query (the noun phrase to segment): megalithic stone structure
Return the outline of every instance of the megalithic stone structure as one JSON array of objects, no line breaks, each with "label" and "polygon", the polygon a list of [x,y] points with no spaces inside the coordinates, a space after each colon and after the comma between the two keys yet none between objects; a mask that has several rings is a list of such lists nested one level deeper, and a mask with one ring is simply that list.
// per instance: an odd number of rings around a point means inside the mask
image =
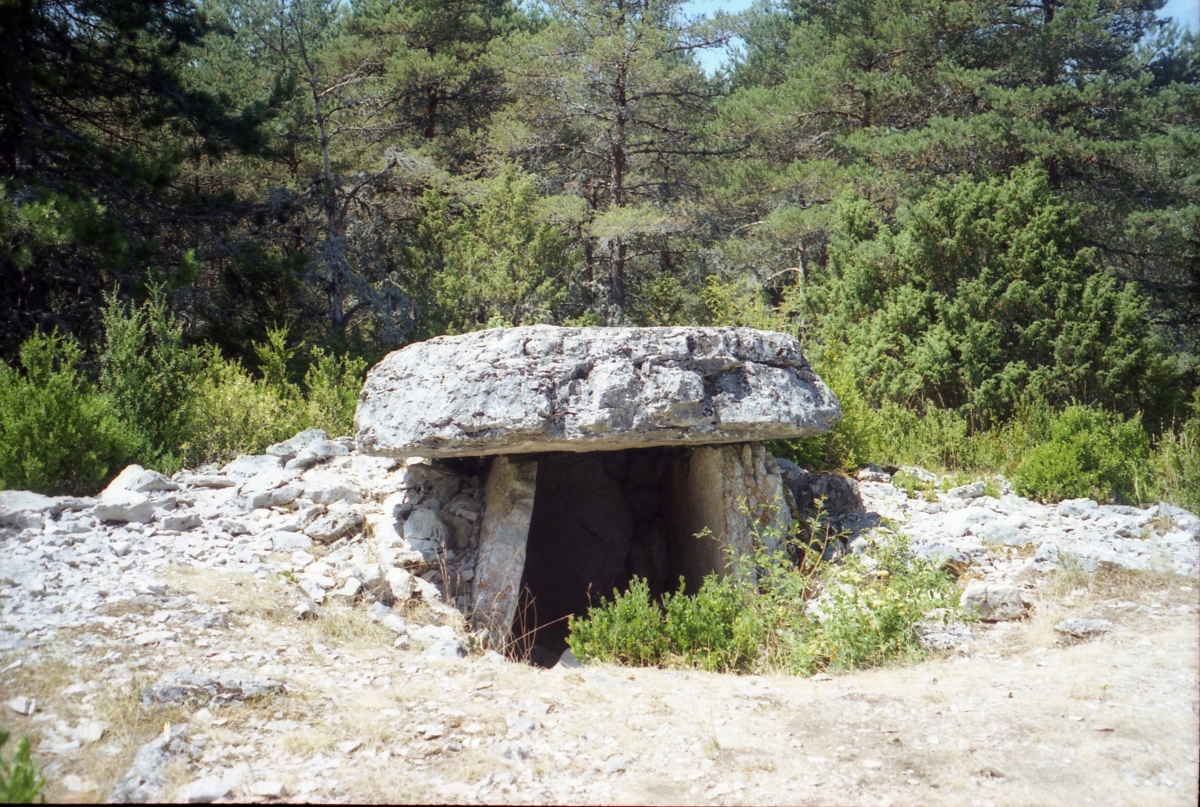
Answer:
[{"label": "megalithic stone structure", "polygon": [[[797,340],[782,334],[743,328],[572,328],[530,326],[435,338],[392,353],[369,372],[355,417],[359,451],[408,459],[413,476],[390,517],[388,558],[434,560],[457,577],[441,581],[500,647],[509,642],[514,618],[535,614],[520,627],[534,645],[555,650],[565,642],[565,619],[638,576],[652,580],[656,592],[676,588],[681,577],[693,589],[707,572],[727,573],[729,557],[750,551],[754,534],[779,534],[791,523],[778,468],[759,441],[824,434],[842,415],[836,398],[808,366]],[[538,486],[552,492],[555,501],[538,501]],[[397,552],[396,535],[412,541]]]}]

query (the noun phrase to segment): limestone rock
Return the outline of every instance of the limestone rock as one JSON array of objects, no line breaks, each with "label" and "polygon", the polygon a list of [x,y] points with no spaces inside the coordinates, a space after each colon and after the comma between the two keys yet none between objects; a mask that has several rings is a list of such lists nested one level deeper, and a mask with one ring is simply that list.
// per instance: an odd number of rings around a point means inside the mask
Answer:
[{"label": "limestone rock", "polygon": [[130,768],[114,787],[106,799],[107,803],[148,803],[162,800],[162,790],[166,782],[166,769],[172,758],[179,755],[189,756],[197,750],[187,742],[187,726],[177,725],[168,727],[153,740],[140,747]]},{"label": "limestone rock", "polygon": [[327,470],[313,470],[305,473],[303,477],[304,495],[313,502],[320,504],[327,504],[339,501],[358,503],[362,501],[362,494],[360,488],[335,471]]},{"label": "limestone rock", "polygon": [[272,456],[254,455],[243,455],[228,463],[221,471],[223,475],[244,478],[251,477],[263,472],[282,469],[283,463],[280,458]]},{"label": "limestone rock", "polygon": [[283,462],[289,461],[311,445],[327,438],[326,432],[319,429],[309,429],[300,432],[288,440],[272,445],[266,449],[266,455],[277,458]]},{"label": "limestone rock", "polygon": [[1053,628],[1058,632],[1075,638],[1084,639],[1110,632],[1114,629],[1114,625],[1110,620],[1100,619],[1068,618],[1057,623]]},{"label": "limestone rock", "polygon": [[238,500],[244,510],[251,511],[256,509],[287,505],[299,497],[304,489],[296,482],[291,475],[283,470],[276,469],[259,473],[246,479],[238,488]]},{"label": "limestone rock", "polygon": [[391,456],[453,457],[550,451],[591,451],[664,445],[712,444],[796,437],[824,433],[842,416],[836,398],[810,369],[796,340],[786,335],[742,328],[568,328],[532,326],[436,338],[392,353],[368,374],[355,419],[358,446],[363,452]]},{"label": "limestone rock", "polygon": [[364,523],[364,516],[360,507],[341,509],[330,509],[318,515],[310,522],[304,526],[303,532],[319,543],[330,544],[342,537],[355,534],[361,529]]},{"label": "limestone rock", "polygon": [[149,498],[140,493],[121,489],[105,491],[95,509],[95,516],[102,521],[130,522],[145,523],[152,520],[155,508]]},{"label": "limestone rock", "polygon": [[319,463],[337,457],[350,455],[350,449],[339,441],[325,440],[318,440],[300,451],[295,457],[287,461],[285,467],[289,469],[295,468],[307,469]]},{"label": "limestone rock", "polygon": [[983,496],[986,489],[985,483],[981,481],[978,481],[950,489],[943,494],[945,498],[950,499],[970,500]]},{"label": "limestone rock", "polygon": [[0,492],[0,527],[12,527],[18,529],[36,528],[41,529],[46,517],[60,513],[63,508],[63,500],[27,491],[5,490]]},{"label": "limestone rock", "polygon": [[270,679],[243,678],[227,675],[216,676],[203,674],[173,673],[165,676],[154,684],[144,689],[141,694],[141,704],[147,708],[156,704],[214,707],[239,704],[271,695],[281,694],[285,691],[283,683]]},{"label": "limestone rock", "polygon": [[494,646],[499,648],[506,639],[515,614],[526,557],[527,541],[532,516],[537,474],[537,462],[515,462],[505,456],[493,461],[486,484],[483,523],[475,571],[476,621],[480,628],[486,629]]},{"label": "limestone rock", "polygon": [[231,787],[222,777],[212,776],[207,776],[192,782],[180,788],[176,795],[176,801],[184,803],[209,803],[219,800],[229,793]]},{"label": "limestone rock", "polygon": [[1025,604],[1019,589],[1013,586],[1003,585],[994,585],[975,581],[968,585],[961,597],[961,606],[967,609],[975,608],[981,620],[991,622],[1021,619],[1025,613]]},{"label": "limestone rock", "polygon": [[180,486],[161,473],[145,469],[137,464],[126,467],[105,489],[105,493],[124,490],[139,493],[170,491],[179,491]]}]

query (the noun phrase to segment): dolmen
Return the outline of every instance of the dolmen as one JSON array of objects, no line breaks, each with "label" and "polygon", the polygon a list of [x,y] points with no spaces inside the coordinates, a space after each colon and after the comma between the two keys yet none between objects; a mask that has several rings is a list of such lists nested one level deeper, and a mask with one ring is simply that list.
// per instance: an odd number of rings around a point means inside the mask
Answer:
[{"label": "dolmen", "polygon": [[368,373],[354,421],[359,452],[406,460],[400,486],[371,526],[383,565],[405,569],[443,587],[447,596],[507,653],[554,661],[566,646],[566,619],[641,577],[656,595],[682,585],[694,592],[708,573],[728,574],[731,559],[751,551],[756,536],[780,534],[791,520],[777,463],[760,441],[824,434],[842,416],[837,399],[807,364],[796,339],[780,333],[733,327],[583,328],[530,326],[439,337],[391,353]]}]

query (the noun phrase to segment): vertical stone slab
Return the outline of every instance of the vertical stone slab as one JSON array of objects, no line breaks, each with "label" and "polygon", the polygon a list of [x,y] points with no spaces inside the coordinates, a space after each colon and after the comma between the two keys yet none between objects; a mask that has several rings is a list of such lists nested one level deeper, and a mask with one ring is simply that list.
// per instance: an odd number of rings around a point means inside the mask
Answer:
[{"label": "vertical stone slab", "polygon": [[483,519],[475,573],[475,625],[488,631],[493,647],[502,648],[508,638],[517,606],[525,564],[527,544],[536,488],[537,461],[516,462],[504,455],[493,460],[485,486]]},{"label": "vertical stone slab", "polygon": [[[745,443],[694,449],[670,471],[666,480],[664,508],[667,522],[672,588],[681,574],[686,579],[688,593],[695,593],[706,575],[714,571],[723,576],[732,570],[730,560],[752,552],[754,527],[773,528],[783,537],[791,524],[791,513],[785,502],[781,477],[773,457],[759,444]],[[776,536],[770,536],[766,549],[776,549],[779,545]],[[696,537],[706,529],[709,535]]]}]

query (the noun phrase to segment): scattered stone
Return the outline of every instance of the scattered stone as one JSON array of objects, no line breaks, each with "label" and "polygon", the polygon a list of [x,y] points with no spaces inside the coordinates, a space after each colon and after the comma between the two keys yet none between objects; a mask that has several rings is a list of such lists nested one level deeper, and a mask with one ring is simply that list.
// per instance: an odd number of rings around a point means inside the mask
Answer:
[{"label": "scattered stone", "polygon": [[207,776],[192,782],[180,788],[176,795],[176,801],[187,803],[211,803],[224,797],[231,791],[231,786],[223,778],[215,776]]},{"label": "scattered stone", "polygon": [[188,511],[184,513],[168,515],[160,519],[159,523],[162,529],[183,532],[198,528],[202,525],[202,520],[199,514],[193,511]]},{"label": "scattered stone", "polygon": [[925,649],[939,651],[948,651],[962,648],[974,640],[974,634],[966,624],[960,623],[941,624],[937,623],[925,623],[917,626],[920,643]]},{"label": "scattered stone", "polygon": [[1026,608],[1020,589],[1012,586],[988,584],[978,581],[972,581],[963,592],[960,603],[963,608],[975,610],[981,620],[990,622],[1014,620],[1023,618]]},{"label": "scattered stone", "polygon": [[318,516],[311,522],[304,526],[303,532],[317,542],[324,544],[331,544],[340,538],[356,534],[361,530],[364,523],[364,515],[360,508],[331,510]]},{"label": "scattered stone", "polygon": [[1078,639],[1084,639],[1110,632],[1115,628],[1114,624],[1108,620],[1100,619],[1069,618],[1057,623],[1054,627],[1056,631]]},{"label": "scattered stone", "polygon": [[268,447],[265,453],[271,457],[278,458],[281,462],[286,462],[311,445],[327,438],[326,432],[319,429],[307,429],[284,441]]},{"label": "scattered stone", "polygon": [[237,458],[225,466],[221,471],[223,475],[244,478],[253,477],[265,472],[282,470],[283,463],[281,459],[273,456],[251,455],[244,455]]},{"label": "scattered stone", "polygon": [[966,500],[974,499],[983,496],[986,488],[985,482],[977,481],[962,486],[951,488],[943,494],[943,498],[949,499]]},{"label": "scattered stone", "polygon": [[395,603],[405,603],[416,595],[416,578],[404,569],[392,568],[387,570],[385,579],[391,599]]},{"label": "scattered stone", "polygon": [[466,656],[467,652],[461,641],[456,638],[439,640],[424,651],[424,657],[431,659],[458,659]]},{"label": "scattered stone", "polygon": [[342,755],[349,755],[363,746],[363,742],[361,740],[346,740],[336,744],[336,748]]},{"label": "scattered stone", "polygon": [[889,483],[893,475],[883,468],[872,463],[867,465],[858,471],[857,476],[858,480],[862,482]]},{"label": "scattered stone", "polygon": [[102,521],[147,523],[152,520],[154,514],[155,506],[148,497],[140,493],[132,491],[119,489],[115,490],[106,490],[94,510],[95,516]]},{"label": "scattered stone", "polygon": [[242,678],[228,675],[218,676],[182,673],[173,673],[165,676],[156,683],[144,689],[141,694],[141,703],[146,707],[156,704],[212,708],[219,706],[235,705],[273,695],[279,695],[285,693],[285,687],[281,682],[271,679]]},{"label": "scattered stone", "polygon": [[319,469],[306,472],[303,477],[304,495],[314,503],[323,504],[329,504],[335,502],[359,503],[363,499],[361,490],[337,471]]},{"label": "scattered stone", "polygon": [[347,605],[351,605],[358,599],[362,592],[363,588],[361,583],[357,578],[349,577],[341,588],[329,595],[333,599]]},{"label": "scattered stone", "polygon": [[136,634],[133,638],[134,643],[139,646],[145,646],[158,643],[175,640],[177,636],[176,632],[168,630],[158,630],[154,631],[146,631]]},{"label": "scattered stone", "polygon": [[7,705],[10,710],[24,716],[31,716],[38,708],[36,700],[23,696],[18,696],[8,701]]},{"label": "scattered stone", "polygon": [[287,796],[288,792],[285,786],[282,782],[275,780],[266,780],[253,783],[248,787],[250,795],[262,798],[279,799]]},{"label": "scattered stone", "polygon": [[304,533],[288,532],[274,532],[270,534],[271,546],[274,551],[285,552],[292,552],[312,549],[313,543],[312,539]]},{"label": "scattered stone", "polygon": [[379,602],[371,604],[368,609],[368,614],[372,620],[377,621],[400,635],[407,634],[408,629],[406,621],[402,617],[387,606],[382,603]]},{"label": "scattered stone", "polygon": [[77,775],[73,774],[69,774],[62,777],[60,781],[63,786],[69,791],[74,794],[81,794],[91,792],[97,790],[98,786],[95,782],[89,779],[84,779]]},{"label": "scattered stone", "polygon": [[319,618],[319,610],[315,602],[310,599],[304,599],[298,605],[293,608],[293,612],[297,619],[302,620],[309,620]]}]

